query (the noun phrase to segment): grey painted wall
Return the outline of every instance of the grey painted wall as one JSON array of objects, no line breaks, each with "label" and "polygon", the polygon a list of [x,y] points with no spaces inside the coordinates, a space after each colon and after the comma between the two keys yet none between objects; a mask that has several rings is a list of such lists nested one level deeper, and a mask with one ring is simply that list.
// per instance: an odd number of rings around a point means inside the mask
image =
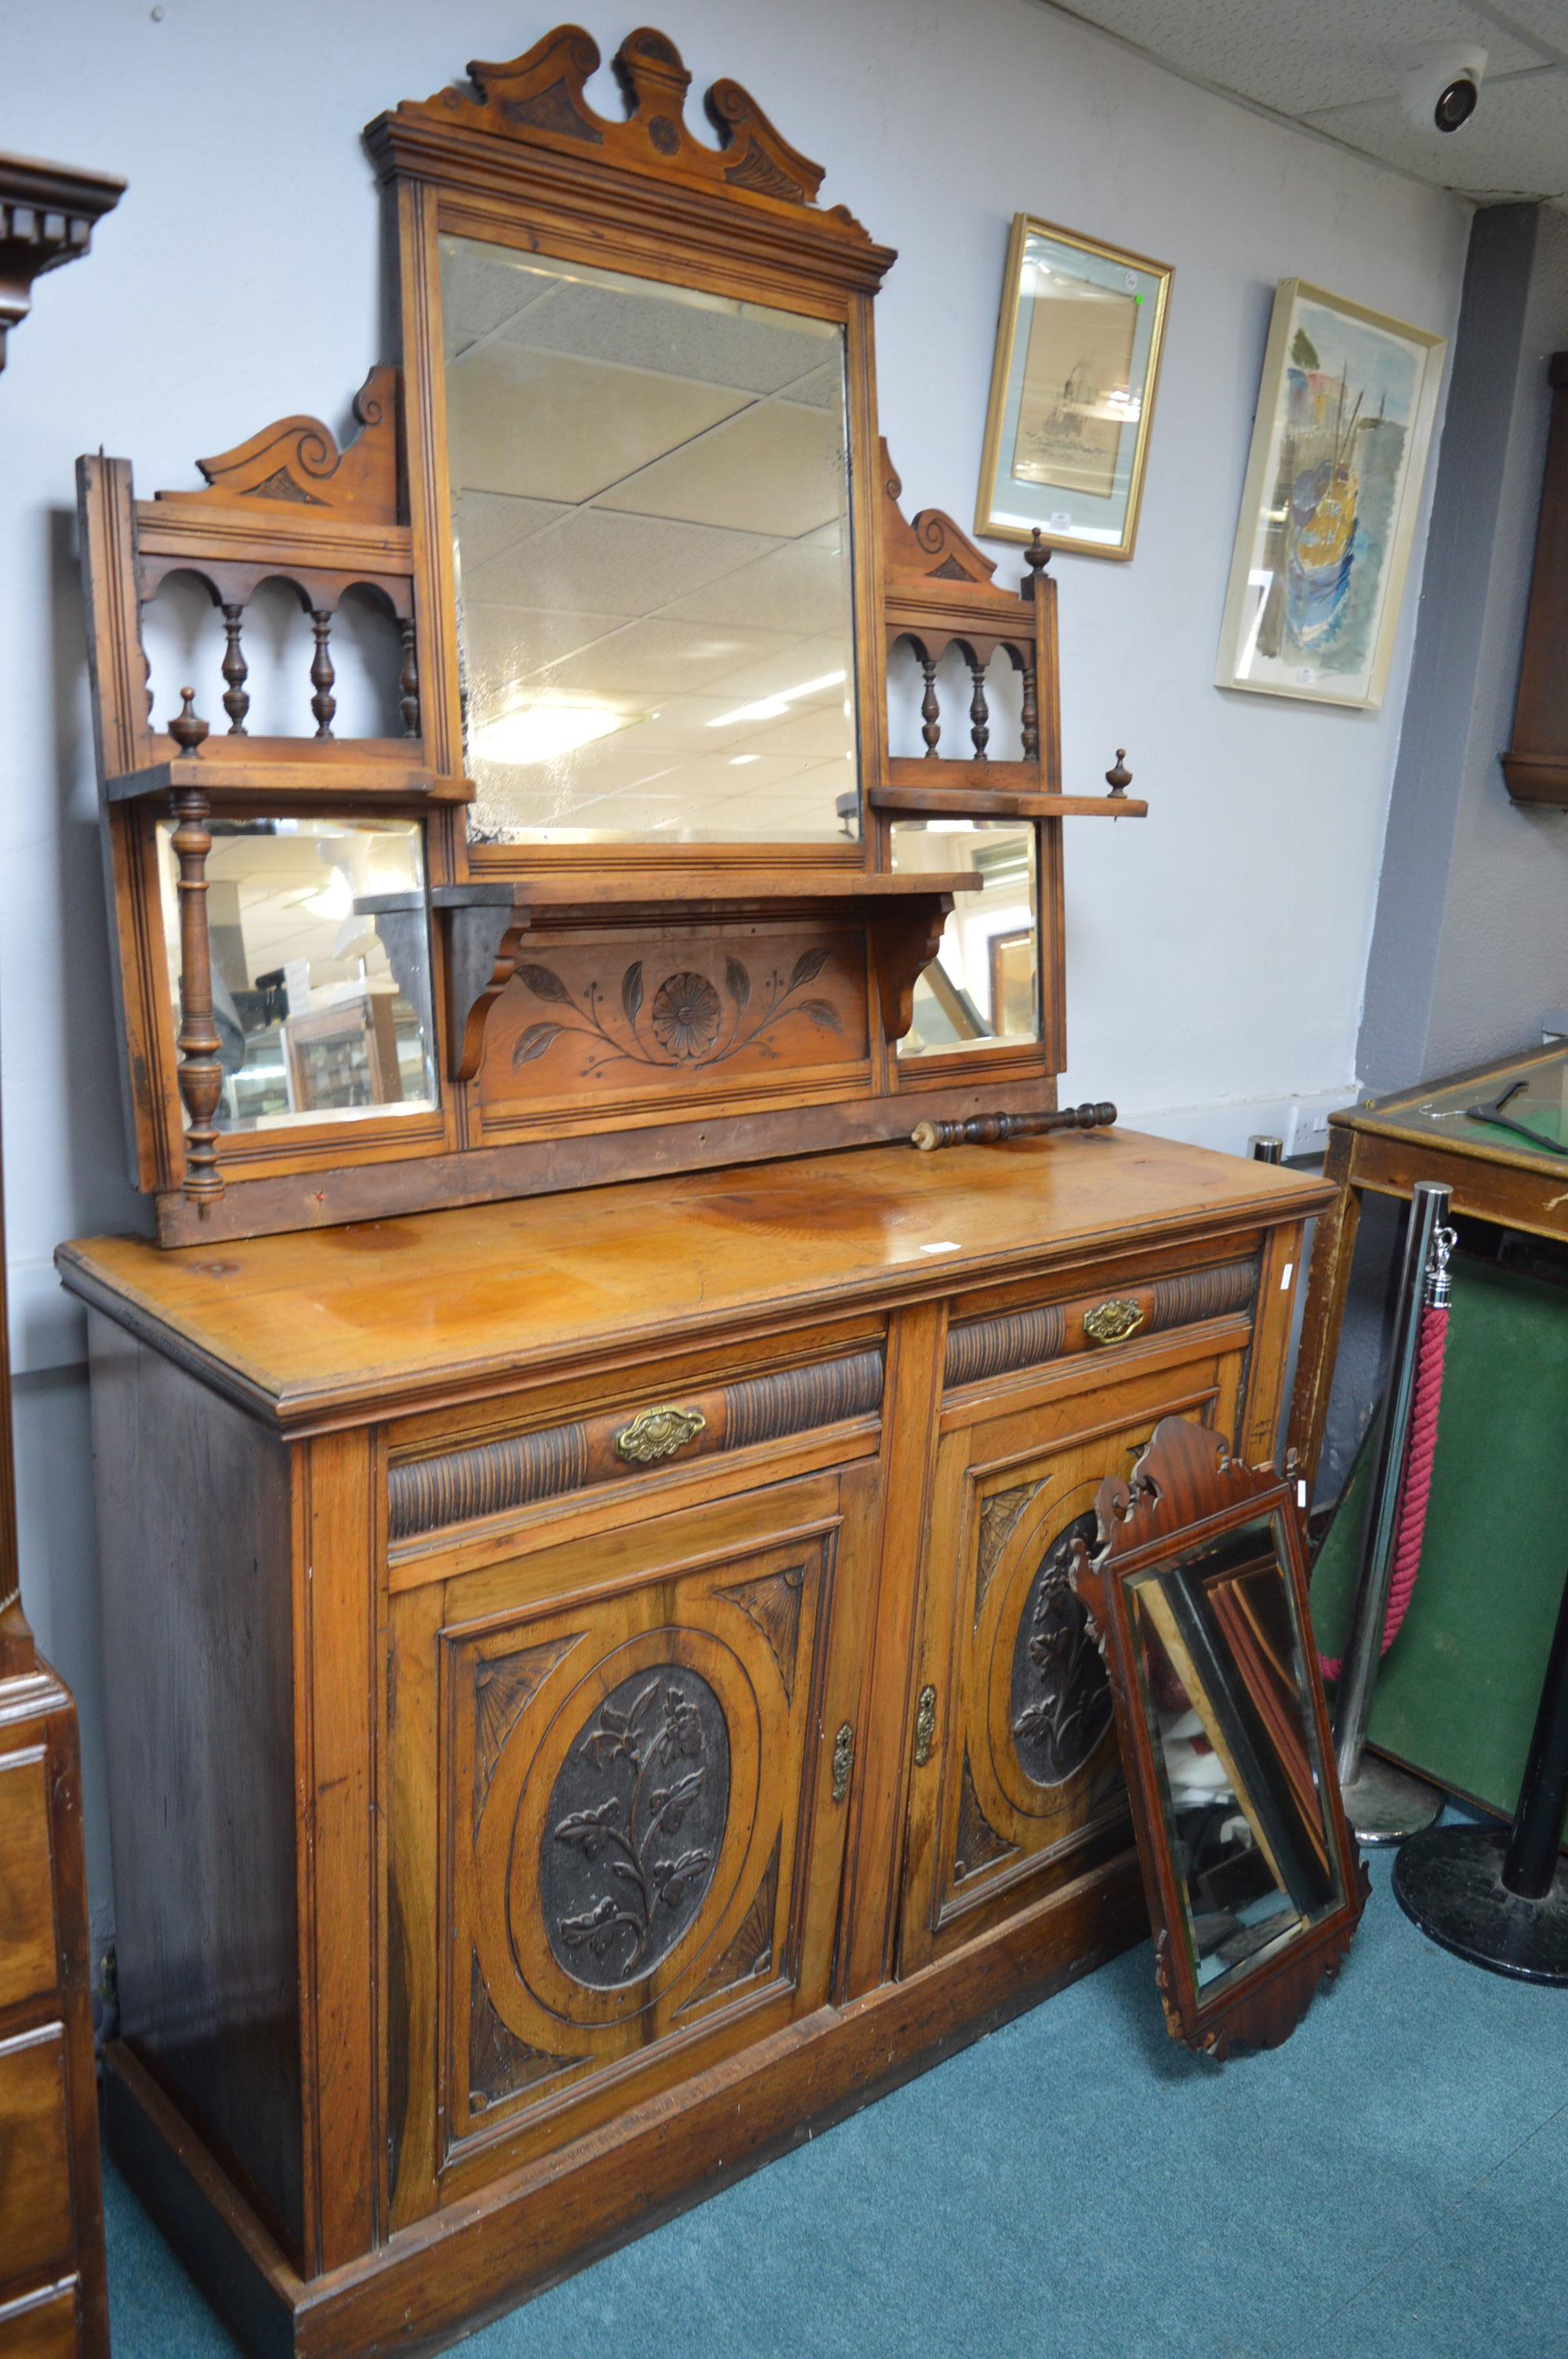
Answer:
[{"label": "grey painted wall", "polygon": [[[1547,358],[1568,344],[1568,216],[1543,208],[1509,204],[1478,212],[1472,229],[1400,748],[1395,772],[1357,1055],[1362,1084],[1374,1093],[1412,1084],[1539,1042],[1541,1013],[1568,1002],[1568,813],[1516,807],[1509,798],[1498,758],[1510,738],[1551,408]],[[1369,1202],[1363,1220],[1318,1482],[1320,1498],[1338,1489],[1381,1382],[1399,1223],[1387,1207]]]}]

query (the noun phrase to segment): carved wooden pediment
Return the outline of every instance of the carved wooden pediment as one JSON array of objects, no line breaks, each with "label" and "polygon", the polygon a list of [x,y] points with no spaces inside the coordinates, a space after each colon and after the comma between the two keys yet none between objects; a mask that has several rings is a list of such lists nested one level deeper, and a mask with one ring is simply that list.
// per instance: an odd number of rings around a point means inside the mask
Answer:
[{"label": "carved wooden pediment", "polygon": [[[623,122],[600,115],[585,96],[585,85],[602,62],[599,46],[584,27],[560,26],[515,60],[469,63],[469,87],[449,86],[423,102],[406,101],[370,126],[367,136],[373,153],[403,170],[413,168],[421,128],[482,134],[518,146],[570,155],[767,205],[816,209],[823,169],[786,141],[751,95],[738,82],[721,78],[708,90],[703,105],[720,144],[695,136],[684,114],[691,78],[673,40],[649,27],[629,33],[612,62],[628,106]],[[817,221],[859,245],[871,246],[866,230],[843,206],[817,212]]]},{"label": "carved wooden pediment", "polygon": [[326,425],[314,416],[296,415],[273,422],[226,451],[195,461],[209,488],[201,492],[157,492],[159,503],[226,505],[240,501],[328,512],[366,522],[396,522],[398,370],[384,364],[373,369],[353,399],[353,413],[362,431],[341,449]]}]

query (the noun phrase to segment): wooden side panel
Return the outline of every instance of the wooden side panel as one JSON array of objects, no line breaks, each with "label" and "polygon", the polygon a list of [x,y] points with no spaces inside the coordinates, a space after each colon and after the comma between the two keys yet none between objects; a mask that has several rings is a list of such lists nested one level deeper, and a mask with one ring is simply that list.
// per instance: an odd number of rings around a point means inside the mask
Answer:
[{"label": "wooden side panel", "polygon": [[298,1962],[297,1931],[289,1495],[286,1452],[260,1426],[103,1317],[92,1317],[91,1341],[110,1750],[120,1994],[124,2038],[243,2184],[287,2250],[297,2256],[304,2243]]},{"label": "wooden side panel", "polygon": [[1162,1414],[1179,1408],[1231,1434],[1239,1403],[1243,1353],[1198,1343],[1093,1386],[1011,1400],[989,1418],[950,1415],[939,1443],[928,1543],[921,1586],[912,1780],[899,1971],[924,1967],[1127,1846],[1130,1836],[1109,1692],[1066,1572],[1074,1535],[1094,1538],[1096,1494],[1108,1473],[1124,1473]]}]

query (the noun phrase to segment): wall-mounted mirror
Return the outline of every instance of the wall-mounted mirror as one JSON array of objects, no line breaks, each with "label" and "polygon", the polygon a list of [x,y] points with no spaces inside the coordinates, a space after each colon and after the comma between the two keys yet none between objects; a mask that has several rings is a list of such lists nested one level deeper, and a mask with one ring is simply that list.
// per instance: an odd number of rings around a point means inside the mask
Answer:
[{"label": "wall-mounted mirror", "polygon": [[479,789],[469,829],[474,840],[538,843],[803,842],[858,834],[854,649],[844,329],[833,321],[448,234],[439,241],[448,440],[467,766]]},{"label": "wall-mounted mirror", "polygon": [[1155,1931],[1160,1987],[1173,2035],[1219,2056],[1233,2043],[1272,2047],[1292,2031],[1321,1979],[1339,1965],[1365,1897],[1335,1777],[1322,1685],[1306,1612],[1304,1567],[1288,1485],[1233,1464],[1219,1436],[1176,1418],[1159,1425],[1129,1483],[1103,1485],[1098,1503],[1101,1548],[1092,1560],[1080,1542],[1074,1575],[1107,1658]]},{"label": "wall-mounted mirror", "polygon": [[[245,820],[212,819],[206,876],[215,1027],[224,1080],[215,1124],[225,1134],[256,1133],[290,1125],[432,1113],[439,1101],[431,1014],[423,827],[415,821],[278,817]],[[179,930],[173,822],[159,821],[157,836],[171,1017],[179,1025]]]}]

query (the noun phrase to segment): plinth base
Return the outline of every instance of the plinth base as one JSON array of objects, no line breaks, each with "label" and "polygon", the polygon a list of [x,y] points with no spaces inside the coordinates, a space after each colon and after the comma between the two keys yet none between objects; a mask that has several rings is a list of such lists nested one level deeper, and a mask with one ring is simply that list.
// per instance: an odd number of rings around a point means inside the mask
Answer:
[{"label": "plinth base", "polygon": [[1405,1845],[1393,1869],[1393,1890],[1403,1910],[1428,1938],[1460,1957],[1498,1973],[1538,1984],[1568,1985],[1568,1868],[1560,1861],[1552,1885],[1541,1900],[1530,1900],[1512,1894],[1502,1885],[1501,1871],[1510,1835],[1505,1828],[1455,1825],[1431,1829]]},{"label": "plinth base", "polygon": [[1444,1794],[1425,1781],[1368,1754],[1354,1781],[1341,1789],[1348,1824],[1361,1845],[1379,1846],[1400,1843],[1411,1835],[1431,1827],[1443,1811]]}]

